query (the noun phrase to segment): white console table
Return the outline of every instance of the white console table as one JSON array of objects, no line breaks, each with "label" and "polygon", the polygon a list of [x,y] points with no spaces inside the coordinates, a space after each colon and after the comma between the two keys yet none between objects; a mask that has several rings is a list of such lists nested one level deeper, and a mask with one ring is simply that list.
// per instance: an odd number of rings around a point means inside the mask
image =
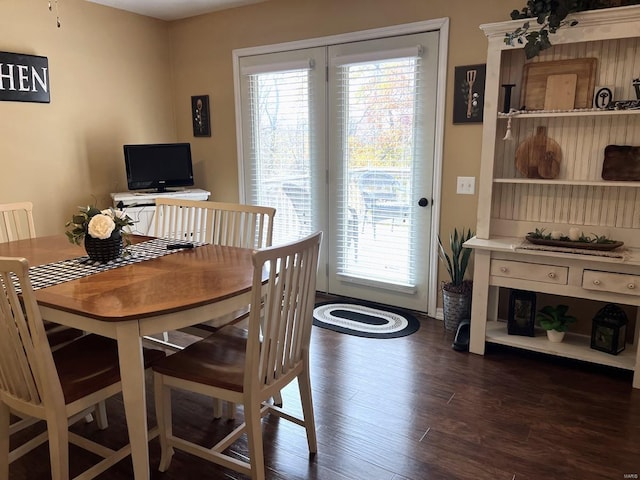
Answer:
[{"label": "white console table", "polygon": [[131,229],[132,233],[143,235],[153,235],[153,229],[155,210],[155,199],[163,197],[194,200],[206,200],[210,197],[210,192],[202,189],[186,189],[177,191],[165,192],[129,192],[111,193],[113,203],[113,207],[125,211],[136,223]]},{"label": "white console table", "polygon": [[485,342],[506,345],[523,349],[634,371],[633,387],[640,388],[640,356],[638,350],[640,331],[640,308],[636,320],[634,342],[617,356],[591,349],[589,336],[568,334],[562,343],[550,343],[545,336],[527,337],[507,334],[507,323],[498,320],[498,306],[499,288],[504,287],[563,296],[596,300],[629,305],[640,306],[640,250],[628,248],[624,258],[616,258],[521,249],[522,238],[497,237],[489,240],[474,238],[464,244],[475,251],[470,351],[477,354],[484,354]]}]

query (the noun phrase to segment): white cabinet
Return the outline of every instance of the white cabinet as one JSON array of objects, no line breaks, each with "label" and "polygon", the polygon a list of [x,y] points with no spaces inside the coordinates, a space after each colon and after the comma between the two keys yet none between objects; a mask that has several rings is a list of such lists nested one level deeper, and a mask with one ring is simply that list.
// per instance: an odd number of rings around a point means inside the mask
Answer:
[{"label": "white cabinet", "polygon": [[165,197],[195,200],[208,200],[210,192],[200,189],[186,189],[177,191],[167,192],[123,192],[111,194],[114,208],[120,209],[127,213],[136,223],[130,230],[135,234],[153,236],[154,230],[154,219],[156,211],[155,204],[156,198]]},{"label": "white cabinet", "polygon": [[[480,26],[488,37],[484,122],[479,187],[477,236],[467,244],[475,249],[474,278],[470,351],[483,355],[486,341],[634,370],[634,387],[640,388],[640,360],[637,354],[639,323],[637,317],[635,341],[619,357],[589,349],[589,337],[572,336],[562,344],[552,344],[544,338],[507,335],[506,324],[497,320],[499,288],[505,287],[640,306],[640,190],[640,181],[602,181],[604,150],[607,145],[640,146],[640,110],[598,110],[589,108],[554,110],[517,111],[507,115],[503,113],[503,84],[514,84],[512,107],[519,108],[523,97],[524,71],[527,63],[595,58],[597,63],[594,86],[613,86],[614,100],[632,100],[636,97],[632,82],[640,73],[640,7],[634,6],[585,12],[574,17],[580,22],[575,27],[564,27],[551,37],[553,47],[527,62],[522,48],[508,46],[504,42],[505,34],[522,25],[521,20]],[[576,227],[588,235],[602,235],[625,242],[625,254],[616,257],[595,255],[591,252],[577,253],[523,249],[524,236],[537,228],[567,232],[570,227]],[[559,171],[551,178],[527,178],[516,165],[517,148],[540,128],[544,127],[547,136],[557,143],[561,152]],[[504,140],[510,123],[512,140]]]}]

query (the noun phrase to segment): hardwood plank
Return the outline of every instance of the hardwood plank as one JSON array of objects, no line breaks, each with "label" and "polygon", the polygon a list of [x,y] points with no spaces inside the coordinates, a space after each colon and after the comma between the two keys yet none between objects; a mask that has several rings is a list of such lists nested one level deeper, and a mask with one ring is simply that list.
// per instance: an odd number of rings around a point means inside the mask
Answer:
[{"label": "hardwood plank", "polygon": [[[485,357],[451,350],[451,335],[444,332],[441,321],[420,316],[421,330],[410,336],[386,341],[354,337],[314,327],[312,339],[312,380],[319,447],[317,456],[309,457],[303,429],[280,419],[267,417],[264,423],[267,476],[268,480],[495,480],[584,479],[623,478],[624,474],[640,473],[640,390],[633,390],[629,372],[490,345]],[[176,392],[174,398],[175,432],[210,445],[230,431],[236,423],[211,419],[211,401],[198,395]],[[181,480],[194,478],[245,479],[240,475],[178,451],[167,473],[158,473],[159,447],[156,438],[150,442],[152,479]],[[100,432],[94,424],[79,423],[72,428],[115,447],[128,442],[121,396],[107,403],[110,427]],[[50,479],[47,445],[43,446],[11,465],[9,480]],[[103,480],[130,480],[133,468],[127,458],[99,477]],[[71,454],[72,473],[93,461],[94,457],[73,447]],[[296,386],[292,385],[283,392],[285,405],[297,412],[301,411]],[[12,438],[12,442],[44,429],[41,423]],[[248,455],[244,439],[232,447],[238,456]],[[148,392],[150,425],[155,425],[151,388]]]}]

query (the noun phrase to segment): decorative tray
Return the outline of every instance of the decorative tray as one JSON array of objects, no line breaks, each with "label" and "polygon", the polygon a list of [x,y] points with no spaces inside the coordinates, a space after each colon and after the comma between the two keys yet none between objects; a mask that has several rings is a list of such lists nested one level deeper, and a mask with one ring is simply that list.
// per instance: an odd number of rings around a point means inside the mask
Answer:
[{"label": "decorative tray", "polygon": [[534,244],[539,245],[553,246],[558,247],[573,248],[589,250],[610,251],[622,246],[625,243],[620,241],[615,241],[611,243],[592,243],[564,240],[559,240],[535,238],[529,235],[527,235],[525,239]]}]

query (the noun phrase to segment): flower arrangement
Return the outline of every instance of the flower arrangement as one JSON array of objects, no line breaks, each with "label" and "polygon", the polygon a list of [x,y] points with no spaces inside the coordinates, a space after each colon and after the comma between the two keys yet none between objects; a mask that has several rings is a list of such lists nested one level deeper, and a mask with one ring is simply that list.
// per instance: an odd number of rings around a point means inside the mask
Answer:
[{"label": "flower arrangement", "polygon": [[129,230],[124,228],[134,225],[134,221],[122,211],[111,208],[100,210],[94,206],[89,206],[85,207],[79,207],[79,211],[75,213],[70,221],[66,224],[67,230],[65,233],[71,243],[80,245],[87,235],[93,238],[103,240],[110,238],[115,232],[119,232],[123,239],[126,246],[130,244],[128,237]]}]

